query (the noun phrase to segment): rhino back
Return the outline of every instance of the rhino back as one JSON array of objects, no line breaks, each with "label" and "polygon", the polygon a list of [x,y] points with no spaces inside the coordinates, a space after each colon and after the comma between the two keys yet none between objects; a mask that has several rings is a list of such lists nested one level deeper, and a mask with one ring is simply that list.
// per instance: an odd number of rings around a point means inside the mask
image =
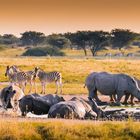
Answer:
[{"label": "rhino back", "polygon": [[95,79],[94,82],[95,85],[97,90],[103,94],[108,95],[110,95],[112,92],[112,95],[115,91],[117,82],[113,74],[103,73],[99,73],[93,78]]},{"label": "rhino back", "polygon": [[47,94],[49,95],[42,96],[39,98],[46,100],[47,103],[49,103],[47,104],[51,106],[61,101],[64,101],[61,96],[60,98],[58,95],[52,94]]},{"label": "rhino back", "polygon": [[47,104],[49,103],[47,102],[43,99],[38,98],[34,98],[33,101],[33,103],[32,112],[37,115],[47,114],[50,108],[51,107]]}]

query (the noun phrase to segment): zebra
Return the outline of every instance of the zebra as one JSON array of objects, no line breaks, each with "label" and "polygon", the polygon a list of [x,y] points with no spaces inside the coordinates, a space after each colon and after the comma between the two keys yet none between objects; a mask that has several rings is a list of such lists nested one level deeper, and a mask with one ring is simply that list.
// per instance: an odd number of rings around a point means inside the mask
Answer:
[{"label": "zebra", "polygon": [[36,70],[38,70],[34,68],[33,70],[27,71],[23,71],[19,69],[16,65],[12,65],[11,67],[14,72],[23,72],[27,75],[26,79],[27,77],[26,81],[27,79],[27,83],[31,84],[30,85],[29,93],[31,93],[33,85],[34,85],[35,89],[35,94],[37,92],[35,80],[36,76]]},{"label": "zebra", "polygon": [[21,88],[23,91],[23,93],[26,86],[27,78],[27,74],[23,72],[13,72],[13,71],[10,66],[7,66],[5,74],[5,76],[8,76],[9,78],[9,80],[11,83],[17,85],[15,84],[19,84],[19,88],[20,86]]},{"label": "zebra", "polygon": [[58,88],[60,88],[60,94],[62,94],[62,74],[59,72],[58,71],[48,72],[43,71],[41,68],[37,67],[35,68],[36,74],[36,75],[39,79],[41,83],[42,89],[41,93],[45,94],[46,92],[45,91],[47,82],[48,83],[50,83],[55,82],[56,86],[56,90],[55,94],[59,93],[58,92]]}]

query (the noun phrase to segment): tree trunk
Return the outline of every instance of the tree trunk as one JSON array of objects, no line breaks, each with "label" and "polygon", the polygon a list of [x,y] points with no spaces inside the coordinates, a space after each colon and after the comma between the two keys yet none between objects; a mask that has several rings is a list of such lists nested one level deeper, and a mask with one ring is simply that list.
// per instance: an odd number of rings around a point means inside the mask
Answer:
[{"label": "tree trunk", "polygon": [[97,51],[96,50],[96,49],[91,47],[90,49],[93,56],[96,56]]},{"label": "tree trunk", "polygon": [[87,56],[87,52],[86,48],[83,48],[85,56]]}]

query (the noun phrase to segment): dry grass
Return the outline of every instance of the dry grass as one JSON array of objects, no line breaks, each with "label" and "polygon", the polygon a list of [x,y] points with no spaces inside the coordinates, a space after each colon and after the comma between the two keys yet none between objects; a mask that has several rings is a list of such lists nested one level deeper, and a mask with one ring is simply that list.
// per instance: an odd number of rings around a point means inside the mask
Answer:
[{"label": "dry grass", "polygon": [[[36,66],[38,66],[48,72],[53,71],[58,71],[62,73],[63,81],[63,93],[66,94],[86,94],[87,90],[83,88],[84,82],[88,74],[94,71],[105,71],[113,73],[125,73],[136,77],[140,79],[140,75],[139,71],[140,67],[140,60],[131,60],[115,59],[117,60],[109,59],[100,60],[90,59],[85,59],[87,58],[79,59],[59,58],[30,58],[26,57],[28,58],[1,58],[0,61],[0,66],[1,72],[0,77],[0,81],[8,81],[8,80],[4,75],[6,66],[9,65],[17,65],[23,70],[31,70]],[[47,93],[51,93],[55,92],[55,84],[50,84],[47,89]],[[38,91],[42,90],[41,89],[40,83],[37,84]],[[0,86],[3,87],[3,85]]]},{"label": "dry grass", "polygon": [[60,120],[54,119],[42,120],[31,120],[19,119],[21,120],[15,119],[7,119],[5,120],[1,120],[0,123],[0,139],[11,140],[21,139],[40,140],[40,139],[47,140],[72,140],[70,139],[77,140],[86,140],[93,139],[100,140],[98,139],[106,140],[110,140],[112,139],[117,140],[124,139],[135,140],[139,140],[140,138],[140,126],[138,122],[134,122],[130,121],[126,122],[106,122],[90,121],[70,120]]},{"label": "dry grass", "polygon": [[[10,118],[5,118],[0,118],[0,139],[7,140],[15,140],[19,139],[36,140],[44,139],[51,140],[67,140],[71,139],[76,140],[84,140],[93,139],[112,140],[110,139],[118,140],[122,139],[127,140],[127,139],[132,140],[140,140],[140,126],[139,122],[134,122],[130,121],[126,122],[105,122],[91,121],[69,120],[62,120],[50,119],[42,120],[15,118],[14,119]],[[140,60],[126,60],[120,59],[112,60],[108,59],[102,60],[89,59],[83,58],[79,59],[59,58],[36,58],[32,57],[30,58],[26,57],[22,58],[7,58],[5,56],[9,56],[9,53],[13,57],[21,52],[21,50],[18,52],[13,51],[3,54],[4,58],[0,58],[0,71],[1,69],[0,77],[0,81],[9,81],[4,75],[6,66],[9,65],[18,65],[21,69],[26,70],[32,70],[36,65],[40,67],[46,71],[52,71],[56,70],[61,72],[63,77],[63,84],[64,82],[63,93],[66,94],[88,94],[87,90],[83,88],[85,77],[90,73],[94,71],[107,71],[113,73],[125,73],[130,75],[135,76],[140,79],[140,72],[139,74],[140,66]],[[52,94],[55,90],[55,86],[56,85],[52,84],[47,86],[47,92]],[[37,85],[39,91],[41,91],[39,82]],[[71,55],[73,56],[77,54],[74,50]],[[0,88],[4,87],[4,85],[0,85]],[[80,52],[79,56],[84,53]],[[27,93],[28,88],[25,92]]]}]

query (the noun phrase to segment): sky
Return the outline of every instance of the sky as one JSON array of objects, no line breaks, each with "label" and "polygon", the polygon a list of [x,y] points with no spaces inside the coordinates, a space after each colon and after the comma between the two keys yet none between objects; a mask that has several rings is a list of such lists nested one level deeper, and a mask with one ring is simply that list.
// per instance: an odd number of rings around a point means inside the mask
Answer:
[{"label": "sky", "polygon": [[140,32],[140,0],[0,0],[0,35],[7,34],[11,33],[17,36],[26,31],[36,31],[45,33],[46,35],[54,33],[74,32],[78,30],[100,30],[111,31],[111,29],[118,28],[129,29],[136,32]]}]

